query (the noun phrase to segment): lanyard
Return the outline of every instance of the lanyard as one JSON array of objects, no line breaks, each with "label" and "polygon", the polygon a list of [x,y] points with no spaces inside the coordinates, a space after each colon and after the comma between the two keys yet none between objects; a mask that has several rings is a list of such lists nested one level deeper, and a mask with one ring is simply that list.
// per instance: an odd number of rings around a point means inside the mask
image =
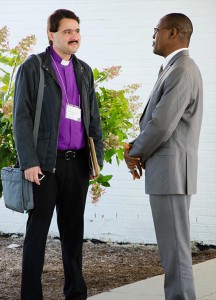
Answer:
[{"label": "lanyard", "polygon": [[[57,65],[53,57],[52,58],[52,54],[51,57],[54,63],[59,76],[61,80],[64,91],[66,98],[67,103],[70,104],[69,101],[65,85],[62,77],[59,70]],[[78,106],[80,109],[80,96],[79,94]],[[74,89],[73,90],[74,92]]]}]

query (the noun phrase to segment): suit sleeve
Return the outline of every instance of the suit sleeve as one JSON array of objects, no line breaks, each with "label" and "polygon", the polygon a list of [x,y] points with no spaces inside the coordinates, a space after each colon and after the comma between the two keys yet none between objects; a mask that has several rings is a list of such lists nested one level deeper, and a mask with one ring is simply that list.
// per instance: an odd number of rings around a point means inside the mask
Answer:
[{"label": "suit sleeve", "polygon": [[146,126],[143,130],[135,140],[132,148],[130,152],[130,156],[135,157],[140,157],[143,163],[149,158],[160,146],[168,140],[178,125],[180,120],[186,112],[185,112],[187,107],[190,103],[191,95],[191,80],[189,74],[184,68],[180,67],[173,70],[165,80],[162,95],[158,103],[152,113],[152,116]]}]

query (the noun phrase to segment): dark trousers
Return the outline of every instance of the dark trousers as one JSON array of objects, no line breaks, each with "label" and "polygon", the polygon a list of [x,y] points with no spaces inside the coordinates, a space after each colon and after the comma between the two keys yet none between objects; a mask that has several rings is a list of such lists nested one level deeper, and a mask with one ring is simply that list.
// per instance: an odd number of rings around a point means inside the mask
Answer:
[{"label": "dark trousers", "polygon": [[[82,273],[82,256],[83,234],[84,225],[83,218],[89,181],[88,155],[85,151],[81,150],[76,157],[66,160],[62,157],[57,157],[56,170],[55,175],[44,171],[45,177],[42,181],[40,186],[34,185],[34,209],[29,213],[23,249],[22,280],[21,289],[21,300],[39,300],[43,299],[41,277],[43,269],[46,241],[54,209],[56,206],[57,218],[57,222],[60,235],[64,272],[65,278],[64,291],[65,299],[70,300],[85,300],[87,297],[87,290]],[[52,298],[55,299],[55,294]]]}]

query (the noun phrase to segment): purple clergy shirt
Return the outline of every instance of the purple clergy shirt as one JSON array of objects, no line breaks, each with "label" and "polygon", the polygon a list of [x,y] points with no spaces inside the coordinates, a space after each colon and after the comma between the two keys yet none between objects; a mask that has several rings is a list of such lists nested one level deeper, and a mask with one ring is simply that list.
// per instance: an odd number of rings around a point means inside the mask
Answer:
[{"label": "purple clergy shirt", "polygon": [[58,147],[57,145],[58,150],[75,150],[83,148],[85,145],[84,130],[84,126],[83,121],[81,115],[81,121],[77,121],[65,118],[66,112],[66,107],[67,101],[71,105],[81,108],[81,104],[79,92],[77,86],[73,65],[72,61],[71,59],[68,65],[62,65],[62,58],[56,53],[52,47],[50,47],[50,53],[52,61],[52,65],[54,69],[60,86],[62,91],[62,107],[61,112],[59,132],[58,141]]}]

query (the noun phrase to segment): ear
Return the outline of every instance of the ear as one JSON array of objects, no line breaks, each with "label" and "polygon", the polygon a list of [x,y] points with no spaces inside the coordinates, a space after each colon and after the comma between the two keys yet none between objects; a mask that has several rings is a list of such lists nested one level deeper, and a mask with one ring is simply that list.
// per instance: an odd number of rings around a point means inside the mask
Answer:
[{"label": "ear", "polygon": [[170,35],[168,35],[172,38],[176,38],[178,34],[178,30],[175,28],[171,28],[170,31]]},{"label": "ear", "polygon": [[54,39],[54,35],[53,32],[48,31],[47,33],[48,37],[48,39],[52,41],[52,43]]}]

